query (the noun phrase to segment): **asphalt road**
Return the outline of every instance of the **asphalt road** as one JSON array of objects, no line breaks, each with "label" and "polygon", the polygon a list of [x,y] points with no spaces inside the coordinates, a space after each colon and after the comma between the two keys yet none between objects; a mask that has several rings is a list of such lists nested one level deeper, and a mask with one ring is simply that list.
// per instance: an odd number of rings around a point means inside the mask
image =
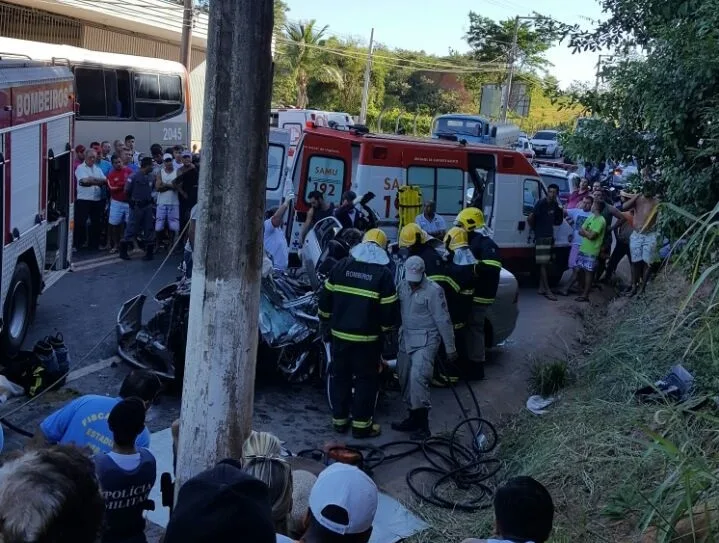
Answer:
[{"label": "asphalt road", "polygon": [[[84,369],[89,372],[70,382],[60,392],[52,392],[18,410],[16,405],[0,406],[0,416],[8,416],[11,422],[32,431],[44,417],[75,395],[88,393],[115,394],[129,367],[113,361],[116,346],[114,326],[117,312],[124,301],[143,291],[150,297],[162,286],[175,280],[180,257],[172,257],[161,267],[163,254],[154,261],[145,263],[138,258],[129,262],[118,261],[78,264],[78,270],[67,274],[41,296],[35,320],[26,342],[26,348],[31,348],[35,341],[47,335],[62,332],[71,351],[73,372]],[[551,302],[538,296],[530,289],[522,289],[520,296],[520,315],[517,327],[511,338],[491,355],[487,371],[488,380],[474,385],[485,415],[496,420],[503,414],[517,412],[526,402],[528,370],[536,360],[564,357],[579,325],[572,301]],[[298,385],[257,385],[254,418],[256,428],[275,432],[291,450],[313,448],[333,438],[322,383]],[[461,417],[454,398],[448,390],[436,390],[433,395],[432,427],[436,430],[450,429]],[[148,425],[151,431],[166,429],[179,414],[179,399],[165,395],[148,413]],[[403,416],[404,410],[398,393],[387,393],[378,403],[377,418],[386,431],[379,441],[402,437],[389,431],[389,422]],[[24,438],[7,431],[6,439],[10,448],[22,447]],[[155,301],[148,300],[143,320],[148,319],[156,309]],[[469,395],[465,392],[462,396],[466,402]]]}]

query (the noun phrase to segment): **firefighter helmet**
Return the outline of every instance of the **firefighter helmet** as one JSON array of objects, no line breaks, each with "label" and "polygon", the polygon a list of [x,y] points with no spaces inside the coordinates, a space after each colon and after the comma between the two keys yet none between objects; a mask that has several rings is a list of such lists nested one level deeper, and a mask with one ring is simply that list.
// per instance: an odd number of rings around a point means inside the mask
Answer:
[{"label": "firefighter helmet", "polygon": [[386,249],[388,243],[388,239],[384,231],[378,228],[374,228],[367,231],[362,238],[362,242],[370,242],[374,243],[384,249]]},{"label": "firefighter helmet", "polygon": [[468,236],[466,231],[459,227],[455,226],[450,229],[447,233],[444,239],[445,244],[448,248],[450,250],[454,251],[459,248],[468,246]]},{"label": "firefighter helmet", "polygon": [[409,223],[401,229],[399,237],[399,247],[410,247],[418,243],[423,243],[427,240],[428,236],[422,229],[420,226],[415,223]]},{"label": "firefighter helmet", "polygon": [[484,227],[485,223],[484,215],[480,209],[473,207],[468,207],[461,211],[457,216],[454,225],[462,227],[465,231],[470,232],[480,228]]}]

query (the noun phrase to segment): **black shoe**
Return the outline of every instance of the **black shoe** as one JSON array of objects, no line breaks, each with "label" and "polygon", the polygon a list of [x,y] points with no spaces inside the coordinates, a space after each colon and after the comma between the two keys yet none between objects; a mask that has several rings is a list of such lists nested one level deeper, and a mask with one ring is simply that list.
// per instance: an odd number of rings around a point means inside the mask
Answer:
[{"label": "black shoe", "polygon": [[352,431],[352,435],[354,439],[366,439],[378,437],[381,433],[381,428],[379,424],[372,424],[369,428],[359,428],[353,427]]},{"label": "black shoe", "polygon": [[429,410],[425,408],[415,410],[416,430],[409,437],[414,441],[424,441],[432,436],[429,427]]},{"label": "black shoe", "polygon": [[148,244],[146,247],[145,254],[143,257],[144,262],[145,261],[149,261],[153,260],[154,248],[153,246]]},{"label": "black shoe", "polygon": [[348,422],[347,424],[343,424],[341,425],[337,424],[333,424],[333,427],[336,433],[341,434],[345,434],[349,431],[350,425]]},{"label": "black shoe", "polygon": [[121,241],[119,245],[119,258],[125,260],[130,260],[130,257],[128,253],[128,242],[122,241]]},{"label": "black shoe", "polygon": [[414,410],[410,410],[407,418],[402,421],[398,423],[392,423],[391,428],[396,431],[403,432],[412,432],[417,430],[416,414]]},{"label": "black shoe", "polygon": [[468,374],[468,379],[471,381],[475,381],[484,380],[485,378],[484,366],[484,362],[477,364],[473,363],[469,369]]}]

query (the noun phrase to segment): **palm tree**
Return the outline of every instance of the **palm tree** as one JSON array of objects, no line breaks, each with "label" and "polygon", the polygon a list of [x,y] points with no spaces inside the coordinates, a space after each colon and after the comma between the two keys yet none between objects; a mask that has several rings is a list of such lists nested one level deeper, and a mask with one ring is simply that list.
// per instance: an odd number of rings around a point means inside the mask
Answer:
[{"label": "palm tree", "polygon": [[307,107],[309,101],[307,91],[308,85],[311,79],[315,79],[324,83],[329,83],[341,88],[343,84],[342,74],[337,67],[321,64],[319,60],[321,49],[322,39],[328,29],[327,25],[319,29],[315,27],[316,21],[315,19],[306,22],[288,23],[284,26],[287,43],[287,52],[289,63],[295,79],[297,90],[296,107],[301,108]]}]

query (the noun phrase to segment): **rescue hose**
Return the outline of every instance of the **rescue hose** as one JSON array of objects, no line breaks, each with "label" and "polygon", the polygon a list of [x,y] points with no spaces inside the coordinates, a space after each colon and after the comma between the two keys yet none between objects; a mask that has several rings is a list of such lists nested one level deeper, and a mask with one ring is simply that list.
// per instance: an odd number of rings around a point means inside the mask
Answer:
[{"label": "rescue hose", "polygon": [[[464,417],[448,435],[429,437],[423,441],[401,440],[374,446],[358,443],[348,443],[343,449],[361,454],[360,468],[370,473],[386,462],[402,459],[421,452],[429,465],[415,467],[406,473],[406,481],[409,488],[419,499],[441,508],[472,512],[492,507],[493,490],[486,482],[496,475],[502,467],[499,458],[487,456],[496,449],[499,439],[496,429],[492,423],[482,418],[478,400],[469,380],[463,375],[462,380],[469,391],[475,414],[468,412],[461,400],[454,384],[448,380],[449,387],[452,391]],[[452,484],[463,491],[480,490],[478,495],[464,501],[452,500],[440,492]],[[296,455],[326,460],[339,448],[335,447],[326,453],[315,449],[301,451]],[[471,446],[460,442],[465,428],[469,428],[472,436]],[[419,485],[419,478],[423,476],[433,476],[433,480],[424,485]],[[445,361],[437,360],[442,374],[447,374]],[[421,490],[420,486],[429,487],[428,491]]]}]

